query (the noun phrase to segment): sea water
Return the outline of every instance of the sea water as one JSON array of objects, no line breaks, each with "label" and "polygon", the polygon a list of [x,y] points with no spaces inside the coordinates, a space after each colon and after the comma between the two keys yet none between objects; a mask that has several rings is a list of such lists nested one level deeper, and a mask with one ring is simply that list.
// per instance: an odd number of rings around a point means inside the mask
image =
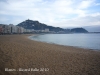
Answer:
[{"label": "sea water", "polygon": [[100,50],[100,34],[83,34],[85,33],[79,34],[80,33],[76,34],[47,34],[32,36],[29,37],[33,40],[44,42],[51,43],[60,44],[58,45],[72,46],[83,48],[96,50]]}]

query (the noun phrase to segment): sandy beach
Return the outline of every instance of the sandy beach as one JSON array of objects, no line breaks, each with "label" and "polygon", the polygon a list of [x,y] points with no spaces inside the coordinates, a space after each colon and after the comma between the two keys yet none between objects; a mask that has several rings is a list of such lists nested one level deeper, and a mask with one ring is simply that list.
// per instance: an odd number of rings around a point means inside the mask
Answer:
[{"label": "sandy beach", "polygon": [[28,36],[32,35],[30,34],[24,34],[20,35],[0,35],[0,75],[100,75],[100,51],[96,51],[85,49],[73,47],[67,46],[58,45],[54,44],[50,44],[41,42],[34,41],[29,39]]}]

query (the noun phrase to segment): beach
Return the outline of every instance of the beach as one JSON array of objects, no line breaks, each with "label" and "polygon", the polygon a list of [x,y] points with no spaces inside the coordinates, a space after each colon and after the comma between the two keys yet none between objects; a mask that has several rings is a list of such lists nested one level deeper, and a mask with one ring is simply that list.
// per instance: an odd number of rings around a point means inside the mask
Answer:
[{"label": "beach", "polygon": [[[18,35],[18,34],[16,35],[0,35],[0,75],[100,75],[100,51],[91,50],[87,49],[78,48],[76,47],[66,46],[54,44],[50,44],[36,41],[30,40],[31,39],[27,38],[33,34],[24,34]],[[34,33],[33,35],[35,35]]]}]

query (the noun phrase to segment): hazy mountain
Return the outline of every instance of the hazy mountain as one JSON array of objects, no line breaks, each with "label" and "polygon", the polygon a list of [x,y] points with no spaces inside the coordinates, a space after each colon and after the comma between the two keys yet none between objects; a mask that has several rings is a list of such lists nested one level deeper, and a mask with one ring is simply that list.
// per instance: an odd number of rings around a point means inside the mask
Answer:
[{"label": "hazy mountain", "polygon": [[35,21],[31,20],[27,19],[29,20],[26,20],[18,24],[18,26],[20,26],[26,29],[30,29],[39,30],[45,30],[47,28],[51,31],[60,32],[58,31],[63,31],[65,33],[71,33],[69,32],[75,33],[73,32],[78,33],[84,33],[89,32],[83,28],[77,28],[65,29],[58,27],[49,26],[45,24],[38,22],[40,21]]},{"label": "hazy mountain", "polygon": [[88,31],[86,29],[82,28],[75,28],[71,29],[71,32],[78,33],[87,33]]},{"label": "hazy mountain", "polygon": [[59,27],[48,26],[48,25],[38,22],[40,21],[35,21],[31,20],[27,19],[29,20],[26,20],[18,24],[18,26],[24,27],[26,29],[30,29],[39,30],[43,30],[47,28],[51,31],[55,31],[56,32],[60,31],[64,31],[64,29]]}]

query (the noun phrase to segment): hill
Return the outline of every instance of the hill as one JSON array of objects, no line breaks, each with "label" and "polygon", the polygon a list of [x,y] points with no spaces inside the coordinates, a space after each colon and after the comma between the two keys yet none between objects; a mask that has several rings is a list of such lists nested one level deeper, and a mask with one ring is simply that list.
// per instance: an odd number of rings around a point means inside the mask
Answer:
[{"label": "hill", "polygon": [[76,33],[87,33],[88,31],[86,29],[82,28],[75,28],[71,29],[71,32]]},{"label": "hill", "polygon": [[49,29],[49,31],[53,31],[59,33],[84,33],[89,32],[83,28],[77,28],[69,29],[65,29],[58,27],[49,26],[43,23],[38,22],[40,21],[35,21],[31,20],[27,19],[29,20],[26,20],[18,24],[17,26],[24,27],[22,28],[28,29],[41,30]]},{"label": "hill", "polygon": [[57,32],[60,31],[64,31],[64,29],[59,27],[48,26],[48,25],[38,22],[40,21],[35,21],[31,20],[27,19],[29,20],[26,20],[18,24],[17,26],[20,26],[26,29],[30,29],[39,30],[45,30],[47,28],[50,30],[48,31],[53,31]]}]

